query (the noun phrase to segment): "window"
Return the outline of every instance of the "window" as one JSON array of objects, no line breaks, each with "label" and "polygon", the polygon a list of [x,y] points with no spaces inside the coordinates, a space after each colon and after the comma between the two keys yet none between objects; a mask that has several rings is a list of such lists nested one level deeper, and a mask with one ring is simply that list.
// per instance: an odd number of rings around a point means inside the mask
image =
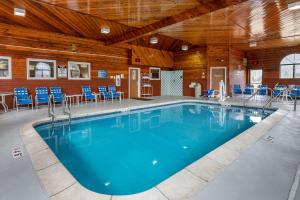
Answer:
[{"label": "window", "polygon": [[280,64],[280,78],[283,79],[287,79],[300,78],[300,54],[291,54],[283,58]]},{"label": "window", "polygon": [[11,57],[1,56],[0,57],[0,79],[11,79],[12,75],[11,74]]},{"label": "window", "polygon": [[251,70],[250,71],[250,84],[253,85],[255,86],[253,87],[257,87],[262,84],[262,76],[263,72],[262,69],[253,69]]},{"label": "window", "polygon": [[72,61],[68,62],[68,79],[73,80],[90,80],[90,63],[82,62],[77,62]]},{"label": "window", "polygon": [[153,80],[160,80],[160,68],[156,68],[150,67],[149,71],[150,69],[150,79]]},{"label": "window", "polygon": [[37,59],[33,59],[29,58],[28,60],[27,58],[27,79],[56,79],[56,61],[54,60]]}]

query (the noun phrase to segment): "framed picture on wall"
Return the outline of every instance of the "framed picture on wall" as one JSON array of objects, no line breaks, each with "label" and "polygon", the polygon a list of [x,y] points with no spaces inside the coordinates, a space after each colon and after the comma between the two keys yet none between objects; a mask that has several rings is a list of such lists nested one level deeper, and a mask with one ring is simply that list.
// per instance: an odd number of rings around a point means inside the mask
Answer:
[{"label": "framed picture on wall", "polygon": [[54,60],[38,59],[28,58],[27,61],[27,79],[32,80],[30,79],[47,80],[51,80],[56,79],[56,61]]},{"label": "framed picture on wall", "polygon": [[12,78],[11,61],[11,57],[4,56],[0,56],[0,79],[10,79]]},{"label": "framed picture on wall", "polygon": [[65,65],[58,65],[57,69],[58,71],[57,76],[58,74],[58,78],[67,78],[67,66]]},{"label": "framed picture on wall", "polygon": [[81,62],[69,61],[68,64],[68,79],[71,80],[89,80],[91,79],[90,74],[90,68],[91,64],[86,62]]},{"label": "framed picture on wall", "polygon": [[153,80],[160,80],[160,68],[150,67],[149,69],[150,79]]}]

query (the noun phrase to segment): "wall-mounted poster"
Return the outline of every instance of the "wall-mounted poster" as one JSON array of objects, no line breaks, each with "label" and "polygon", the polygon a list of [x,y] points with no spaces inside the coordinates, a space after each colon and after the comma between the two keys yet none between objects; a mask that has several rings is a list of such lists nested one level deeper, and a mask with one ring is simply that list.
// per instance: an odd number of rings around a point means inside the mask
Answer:
[{"label": "wall-mounted poster", "polygon": [[12,75],[11,74],[11,57],[1,56],[0,57],[0,79],[11,79]]},{"label": "wall-mounted poster", "polygon": [[98,78],[107,78],[108,76],[107,70],[98,70]]},{"label": "wall-mounted poster", "polygon": [[56,62],[55,60],[37,59],[28,58],[27,61],[27,79],[42,79],[47,80],[56,79]]},{"label": "wall-mounted poster", "polygon": [[115,82],[116,86],[121,86],[121,75],[116,75],[116,77]]},{"label": "wall-mounted poster", "polygon": [[79,62],[69,61],[68,64],[68,79],[71,80],[90,80],[90,63],[84,62]]},{"label": "wall-mounted poster", "polygon": [[65,65],[58,65],[57,70],[58,70],[58,74],[57,72],[58,75],[58,78],[67,78],[67,66]]}]

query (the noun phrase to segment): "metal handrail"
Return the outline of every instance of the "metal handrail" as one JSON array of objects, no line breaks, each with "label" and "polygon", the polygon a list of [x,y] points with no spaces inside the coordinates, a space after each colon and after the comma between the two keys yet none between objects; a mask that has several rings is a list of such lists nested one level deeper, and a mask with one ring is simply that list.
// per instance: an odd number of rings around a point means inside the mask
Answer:
[{"label": "metal handrail", "polygon": [[64,115],[68,115],[69,126],[71,123],[71,113],[70,104],[66,101],[64,101],[63,106],[63,113]]},{"label": "metal handrail", "polygon": [[287,91],[286,87],[285,89],[283,89],[280,93],[275,96],[273,96],[273,91],[272,89],[271,97],[262,107],[263,113],[265,109],[269,104],[271,107],[271,104],[273,100],[273,99],[278,98],[281,94],[282,96],[282,92],[285,91]]},{"label": "metal handrail", "polygon": [[243,103],[243,107],[247,106],[246,105],[246,101],[247,102],[255,96],[258,92],[258,90],[254,92],[251,96],[246,99],[244,99]]}]

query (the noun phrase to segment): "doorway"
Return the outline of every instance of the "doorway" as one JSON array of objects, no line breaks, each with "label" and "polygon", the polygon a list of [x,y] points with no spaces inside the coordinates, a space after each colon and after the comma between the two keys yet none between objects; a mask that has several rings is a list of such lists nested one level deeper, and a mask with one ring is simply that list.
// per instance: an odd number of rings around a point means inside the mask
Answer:
[{"label": "doorway", "polygon": [[261,86],[262,82],[263,70],[261,69],[251,69],[250,72],[250,85],[253,85],[256,89],[260,84]]},{"label": "doorway", "polygon": [[181,70],[178,70],[174,71],[161,71],[161,96],[183,96],[183,71]]},{"label": "doorway", "polygon": [[225,91],[227,91],[226,89],[227,85],[226,68],[227,67],[211,67],[210,70],[210,89],[213,89],[217,91],[219,90],[219,83],[222,79],[224,81],[225,89]]},{"label": "doorway", "polygon": [[140,68],[137,68],[129,67],[129,98],[139,98],[140,96]]}]

